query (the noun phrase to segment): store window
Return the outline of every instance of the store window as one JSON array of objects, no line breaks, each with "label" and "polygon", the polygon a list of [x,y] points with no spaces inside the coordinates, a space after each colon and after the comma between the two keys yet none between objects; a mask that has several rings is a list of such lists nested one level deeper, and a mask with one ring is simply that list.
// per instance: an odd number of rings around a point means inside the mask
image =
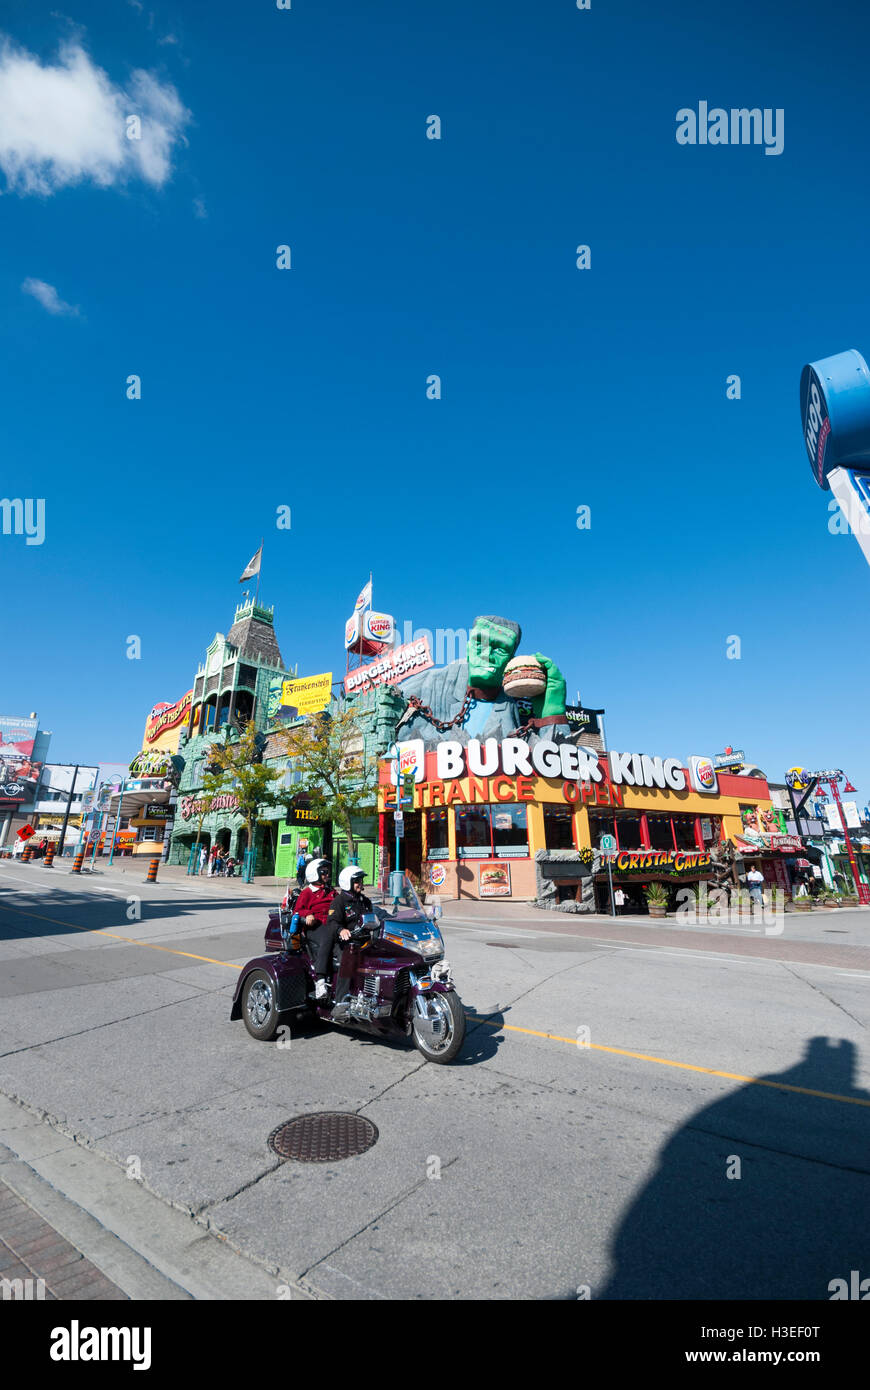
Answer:
[{"label": "store window", "polygon": [[616,824],[619,850],[638,850],[644,847],[642,836],[640,815],[626,814],[621,814],[616,817]]},{"label": "store window", "polygon": [[427,811],[426,816],[427,840],[427,856],[431,859],[445,859],[449,856],[448,833],[448,811],[442,808]]},{"label": "store window", "polygon": [[501,805],[459,807],[456,812],[456,836],[457,856],[463,858],[528,857],[527,809],[525,805]]},{"label": "store window", "polygon": [[674,840],[671,825],[671,816],[648,814],[647,818],[649,830],[650,848],[659,850],[674,851]]},{"label": "store window", "polygon": [[602,835],[607,834],[615,837],[616,831],[615,819],[612,815],[606,816],[589,813],[589,820],[590,835],[592,847],[596,849],[600,848]]},{"label": "store window", "polygon": [[458,857],[483,858],[492,857],[489,806],[473,806],[456,809],[456,844]]},{"label": "store window", "polygon": [[[140,839],[143,841],[155,841],[158,837],[158,828],[154,826],[146,826],[142,828]],[[162,830],[159,837],[162,839]]]},{"label": "store window", "polygon": [[697,850],[695,831],[696,819],[694,815],[673,815],[672,820],[678,850]]},{"label": "store window", "polygon": [[572,807],[566,806],[545,804],[543,808],[544,817],[545,845],[548,850],[563,849],[574,849],[574,843],[572,830],[573,816]]},{"label": "store window", "polygon": [[710,817],[701,817],[701,833],[704,844],[718,844],[721,840],[721,818],[716,816]]},{"label": "store window", "polygon": [[492,845],[496,857],[524,857],[528,855],[527,808],[525,804],[490,806],[492,828]]}]

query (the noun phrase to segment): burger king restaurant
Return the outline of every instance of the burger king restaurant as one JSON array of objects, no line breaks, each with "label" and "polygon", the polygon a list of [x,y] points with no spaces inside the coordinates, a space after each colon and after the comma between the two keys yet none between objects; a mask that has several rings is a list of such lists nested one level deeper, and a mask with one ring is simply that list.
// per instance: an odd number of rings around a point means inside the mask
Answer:
[{"label": "burger king restaurant", "polygon": [[[414,739],[397,746],[406,783],[399,844],[400,866],[419,876],[423,889],[450,898],[540,900],[542,875],[549,877],[556,901],[580,900],[579,875],[592,876],[598,910],[609,910],[608,868],[632,900],[633,888],[656,881],[690,883],[711,878],[714,846],[742,835],[747,805],[770,809],[771,795],[765,780],[717,771],[709,757],[654,757],[641,753],[612,751],[602,755],[590,746],[511,737],[503,739],[442,740],[433,746]],[[381,866],[395,867],[395,756],[381,762],[378,799]]]}]

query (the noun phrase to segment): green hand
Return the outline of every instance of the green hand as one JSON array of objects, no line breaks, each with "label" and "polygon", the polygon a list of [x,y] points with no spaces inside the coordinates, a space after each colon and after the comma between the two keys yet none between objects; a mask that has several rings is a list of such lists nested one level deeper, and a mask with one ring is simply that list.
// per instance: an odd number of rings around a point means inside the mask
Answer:
[{"label": "green hand", "polygon": [[565,715],[566,697],[566,681],[557,665],[541,653],[535,653],[536,659],[547,673],[547,685],[544,693],[534,698],[532,702],[533,715],[537,718],[561,714]]}]

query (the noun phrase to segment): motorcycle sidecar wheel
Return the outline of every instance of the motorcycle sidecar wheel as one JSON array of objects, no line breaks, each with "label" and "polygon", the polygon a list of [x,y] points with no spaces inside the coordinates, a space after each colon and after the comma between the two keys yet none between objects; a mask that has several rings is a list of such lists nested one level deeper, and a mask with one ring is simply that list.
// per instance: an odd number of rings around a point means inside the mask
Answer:
[{"label": "motorcycle sidecar wheel", "polygon": [[415,1045],[426,1060],[433,1063],[444,1064],[454,1061],[464,1042],[466,1029],[466,1015],[460,998],[455,991],[448,993],[436,993],[425,997],[430,1014],[435,1010],[439,1011],[446,1020],[447,1030],[443,1040],[436,1048],[420,1037],[416,1024],[416,1010],[412,1014],[412,1034]]},{"label": "motorcycle sidecar wheel", "polygon": [[278,1030],[280,1017],[276,1005],[276,990],[275,981],[267,971],[261,969],[252,971],[245,981],[242,992],[241,1009],[243,1021],[249,1034],[257,1040],[272,1041],[275,1037]]}]

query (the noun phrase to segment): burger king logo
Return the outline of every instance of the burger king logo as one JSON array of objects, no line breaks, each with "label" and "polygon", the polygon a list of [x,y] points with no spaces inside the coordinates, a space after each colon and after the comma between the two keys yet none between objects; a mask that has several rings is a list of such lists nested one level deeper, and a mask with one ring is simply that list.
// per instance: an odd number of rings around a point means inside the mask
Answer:
[{"label": "burger king logo", "polygon": [[718,778],[712,758],[695,756],[690,759],[693,785],[697,791],[711,794],[716,792],[718,788]]},{"label": "burger king logo", "polygon": [[372,639],[382,642],[391,642],[394,634],[394,626],[392,617],[386,614],[376,613],[368,613],[365,618],[366,634]]}]

